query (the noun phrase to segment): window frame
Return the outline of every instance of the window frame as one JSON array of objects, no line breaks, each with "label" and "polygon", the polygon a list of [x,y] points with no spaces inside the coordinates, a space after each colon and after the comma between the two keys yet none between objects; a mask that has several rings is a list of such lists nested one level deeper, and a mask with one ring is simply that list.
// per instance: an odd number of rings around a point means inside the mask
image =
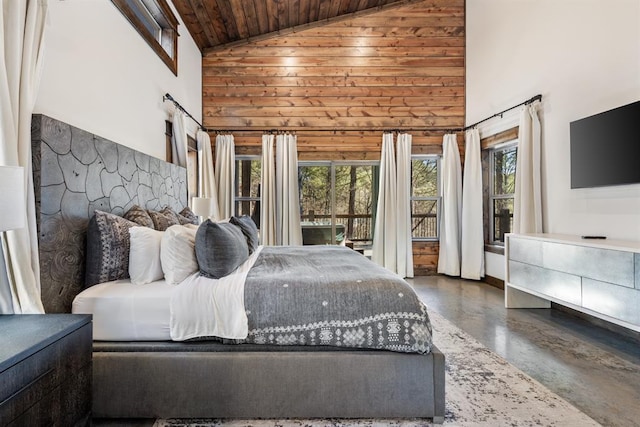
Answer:
[{"label": "window frame", "polygon": [[[489,175],[488,202],[489,208],[488,217],[488,229],[489,227],[488,242],[491,245],[500,246],[504,246],[504,241],[495,240],[495,213],[494,204],[496,200],[502,200],[513,199],[515,202],[515,193],[495,195],[495,153],[499,151],[505,151],[515,147],[516,151],[516,159],[517,157],[518,145],[519,139],[515,138],[492,146],[488,148],[489,160]],[[517,161],[516,163],[516,171],[517,169]]]},{"label": "window frame", "polygon": [[[410,215],[412,218],[412,213],[411,208],[414,201],[436,201],[436,237],[413,237],[413,229],[412,232],[412,241],[419,242],[435,242],[439,241],[440,235],[440,224],[442,199],[441,182],[441,162],[442,156],[433,154],[417,154],[415,155],[411,155],[411,164],[413,167],[413,161],[415,160],[436,159],[436,187],[438,190],[438,196],[413,196],[413,179],[411,179],[410,201]],[[413,170],[411,170],[411,177],[413,177]]]},{"label": "window frame", "polygon": [[[238,216],[237,205],[242,202],[258,202],[261,206],[262,200],[262,191],[260,191],[260,196],[255,197],[247,196],[237,196],[237,180],[240,168],[239,170],[236,163],[234,180],[233,209],[234,215]],[[235,162],[244,161],[259,161],[261,170],[262,172],[262,156],[258,155],[235,155]],[[260,228],[259,224],[256,225]]]},{"label": "window frame", "polygon": [[[115,6],[126,18],[152,49],[175,75],[178,76],[178,28],[179,22],[166,0],[110,0]],[[133,7],[143,10],[143,14],[147,15],[153,19],[154,26],[161,28],[160,36],[156,38],[134,11]],[[170,52],[162,45],[171,43]],[[147,1],[153,5],[152,10],[145,4]]]},{"label": "window frame", "polygon": [[[308,166],[322,166],[329,167],[331,176],[330,187],[331,217],[330,219],[332,231],[332,244],[336,244],[336,223],[337,219],[336,206],[336,190],[335,186],[336,182],[336,167],[343,166],[380,166],[380,160],[307,160],[307,161],[298,161],[298,168]],[[372,206],[372,222],[371,227],[372,231],[375,226],[373,222],[376,214],[375,210]],[[377,207],[377,195],[375,195],[376,205]],[[304,213],[305,212],[301,212],[301,218]]]}]

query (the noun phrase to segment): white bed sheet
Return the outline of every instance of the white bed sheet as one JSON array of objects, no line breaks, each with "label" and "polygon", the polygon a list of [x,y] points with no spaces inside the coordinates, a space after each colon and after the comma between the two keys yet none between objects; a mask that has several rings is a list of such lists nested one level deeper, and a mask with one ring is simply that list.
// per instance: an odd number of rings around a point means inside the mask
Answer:
[{"label": "white bed sheet", "polygon": [[77,295],[72,304],[72,313],[93,314],[93,339],[100,341],[142,341],[171,340],[170,331],[170,304],[171,296],[177,286],[166,283],[164,279],[143,285],[134,285],[127,279],[103,283],[88,288]]}]

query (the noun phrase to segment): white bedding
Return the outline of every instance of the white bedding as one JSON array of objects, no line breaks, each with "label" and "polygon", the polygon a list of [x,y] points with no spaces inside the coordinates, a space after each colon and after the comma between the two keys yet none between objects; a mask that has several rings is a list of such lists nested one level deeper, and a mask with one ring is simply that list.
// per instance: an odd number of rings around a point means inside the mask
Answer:
[{"label": "white bedding", "polygon": [[93,339],[97,341],[164,341],[169,340],[182,341],[198,336],[213,336],[232,339],[242,339],[247,337],[248,329],[248,321],[244,306],[244,282],[249,271],[255,262],[262,247],[259,247],[236,271],[220,279],[210,279],[195,273],[189,276],[178,285],[170,285],[164,279],[149,283],[133,285],[129,279],[108,282],[89,287],[76,296],[72,305],[72,313],[93,314]]},{"label": "white bedding", "polygon": [[103,283],[89,287],[75,297],[72,307],[72,313],[93,314],[93,339],[101,341],[141,341],[170,340],[170,304],[171,294],[175,291],[176,286],[167,284],[164,279],[146,284],[133,285],[129,279]]},{"label": "white bedding", "polygon": [[193,338],[212,336],[229,339],[245,339],[248,334],[248,322],[244,302],[244,286],[247,275],[261,251],[261,245],[250,257],[233,272],[219,279],[209,279],[196,273],[188,277],[178,286],[171,299],[171,315],[170,330],[171,338],[176,341],[181,341]]}]

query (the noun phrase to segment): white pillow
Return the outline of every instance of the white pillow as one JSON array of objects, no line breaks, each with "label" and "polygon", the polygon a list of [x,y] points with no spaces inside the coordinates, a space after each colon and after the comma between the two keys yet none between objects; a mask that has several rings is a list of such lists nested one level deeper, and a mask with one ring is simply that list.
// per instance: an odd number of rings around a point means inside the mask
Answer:
[{"label": "white pillow", "polygon": [[166,230],[162,239],[160,254],[162,268],[166,282],[172,284],[178,284],[199,269],[196,257],[195,248],[195,238],[198,227],[192,227],[180,225],[175,225],[170,227]]},{"label": "white pillow", "polygon": [[136,226],[129,229],[130,239],[129,266],[129,274],[132,283],[137,285],[149,283],[163,278],[163,274],[160,257],[160,250],[162,238],[164,232],[145,227],[138,227]]}]

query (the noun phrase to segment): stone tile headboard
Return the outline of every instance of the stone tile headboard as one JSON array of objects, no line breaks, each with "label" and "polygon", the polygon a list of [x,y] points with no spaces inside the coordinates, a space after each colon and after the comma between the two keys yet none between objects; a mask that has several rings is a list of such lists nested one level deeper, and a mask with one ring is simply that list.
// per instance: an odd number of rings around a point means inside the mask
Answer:
[{"label": "stone tile headboard", "polygon": [[187,204],[187,174],[185,169],[123,146],[44,115],[34,115],[32,122],[32,153],[40,258],[42,298],[46,312],[70,312],[73,299],[84,287],[84,270],[87,224],[96,209],[121,215],[134,204],[157,210],[168,205],[179,211]]}]

